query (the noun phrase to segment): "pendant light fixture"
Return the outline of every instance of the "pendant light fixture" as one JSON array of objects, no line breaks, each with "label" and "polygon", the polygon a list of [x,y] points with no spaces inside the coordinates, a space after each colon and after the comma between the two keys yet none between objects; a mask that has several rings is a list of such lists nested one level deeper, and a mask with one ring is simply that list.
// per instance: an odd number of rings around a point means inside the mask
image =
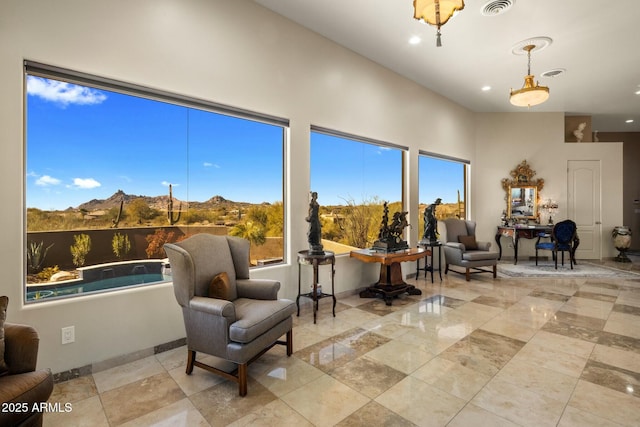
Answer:
[{"label": "pendant light fixture", "polygon": [[440,29],[442,25],[446,24],[450,17],[457,11],[464,9],[464,0],[414,0],[414,18],[418,20],[423,20],[429,24],[437,27],[437,33],[436,46],[441,47],[441,33]]},{"label": "pendant light fixture", "polygon": [[545,86],[540,86],[537,81],[534,84],[534,77],[531,73],[531,51],[537,46],[533,44],[529,44],[521,48],[527,52],[528,64],[528,69],[527,74],[524,78],[524,84],[522,88],[517,90],[511,90],[510,95],[510,101],[512,105],[523,107],[531,107],[545,102],[549,97],[549,88]]}]

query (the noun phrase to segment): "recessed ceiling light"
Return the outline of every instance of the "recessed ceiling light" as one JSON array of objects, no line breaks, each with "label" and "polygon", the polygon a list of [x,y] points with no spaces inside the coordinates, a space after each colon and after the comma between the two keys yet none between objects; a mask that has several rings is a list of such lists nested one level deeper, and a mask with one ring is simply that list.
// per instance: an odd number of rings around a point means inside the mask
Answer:
[{"label": "recessed ceiling light", "polygon": [[480,89],[483,91],[487,91],[491,90],[491,86],[484,86]]},{"label": "recessed ceiling light", "polygon": [[632,123],[635,121],[633,119],[629,119],[624,122],[626,123]]},{"label": "recessed ceiling light", "polygon": [[640,90],[639,90],[635,92],[636,95],[640,95]]},{"label": "recessed ceiling light", "polygon": [[419,44],[421,42],[421,38],[418,36],[412,36],[409,40],[409,44],[414,45]]}]

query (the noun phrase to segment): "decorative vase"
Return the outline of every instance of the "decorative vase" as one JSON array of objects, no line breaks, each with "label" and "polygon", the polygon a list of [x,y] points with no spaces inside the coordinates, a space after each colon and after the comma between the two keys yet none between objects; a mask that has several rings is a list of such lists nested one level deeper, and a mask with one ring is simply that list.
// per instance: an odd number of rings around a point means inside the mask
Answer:
[{"label": "decorative vase", "polygon": [[627,257],[626,252],[629,248],[631,244],[631,237],[632,233],[630,228],[626,226],[615,226],[612,232],[612,235],[614,246],[620,253],[614,258],[615,261],[620,262],[631,262],[631,260]]}]

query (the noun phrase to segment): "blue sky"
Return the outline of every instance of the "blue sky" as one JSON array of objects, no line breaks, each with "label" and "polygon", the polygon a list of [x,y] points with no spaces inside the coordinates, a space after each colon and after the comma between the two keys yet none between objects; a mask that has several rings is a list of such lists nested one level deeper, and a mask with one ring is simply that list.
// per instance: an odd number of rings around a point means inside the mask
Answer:
[{"label": "blue sky", "polygon": [[66,209],[90,200],[107,198],[120,189],[129,194],[155,196],[168,194],[168,185],[172,184],[174,197],[182,200],[205,201],[218,194],[230,200],[256,203],[282,201],[282,128],[274,126],[115,93],[30,77],[28,81],[27,150],[27,206],[43,209]]},{"label": "blue sky", "polygon": [[[151,196],[168,195],[168,185],[172,184],[174,197],[181,200],[205,201],[216,195],[235,201],[255,203],[282,201],[283,131],[280,127],[82,86],[29,76],[27,102],[27,206],[50,210],[74,207],[93,199],[105,199],[120,189],[129,194]],[[346,199],[360,202],[377,196],[379,200],[392,202],[401,200],[401,151],[312,132],[311,151],[311,189],[319,193],[319,202],[323,205],[345,204]],[[462,190],[462,166],[458,163],[420,157],[420,202],[430,203],[440,196],[444,202],[456,202],[456,189]]]}]

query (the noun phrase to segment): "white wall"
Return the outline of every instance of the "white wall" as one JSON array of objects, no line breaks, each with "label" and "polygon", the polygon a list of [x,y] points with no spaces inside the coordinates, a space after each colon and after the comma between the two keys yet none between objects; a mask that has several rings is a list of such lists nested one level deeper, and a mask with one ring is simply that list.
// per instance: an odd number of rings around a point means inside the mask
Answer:
[{"label": "white wall", "polygon": [[[0,3],[0,174],[2,184],[4,231],[0,266],[3,276],[0,293],[10,296],[9,321],[29,323],[37,328],[42,338],[38,364],[59,372],[158,345],[184,336],[181,314],[169,285],[159,286],[27,306],[22,305],[24,237],[23,95],[22,62],[27,59],[291,119],[290,140],[287,154],[288,174],[286,199],[288,227],[287,245],[288,259],[295,263],[295,252],[306,247],[306,221],[309,185],[309,128],[312,124],[410,147],[408,175],[411,205],[417,206],[417,157],[419,148],[474,161],[474,114],[363,58],[246,0],[148,0],[132,1],[40,0],[5,0]],[[377,278],[376,267],[342,257],[337,260],[336,284],[338,293],[363,286]],[[282,296],[294,297],[297,291],[297,264],[265,268],[254,276],[277,278],[283,282]],[[60,327],[76,326],[76,343],[60,345]],[[411,209],[409,221],[417,225],[419,212]],[[415,243],[418,231],[413,229],[411,239]]]},{"label": "white wall", "polygon": [[[560,204],[554,219],[559,220],[567,218],[568,197],[567,192],[567,170],[568,160],[600,160],[602,185],[601,214],[602,227],[601,250],[602,257],[611,257],[617,254],[610,237],[613,227],[622,223],[622,143],[564,143],[564,115],[557,113],[523,113],[477,114],[476,161],[472,168],[474,218],[478,221],[479,239],[493,242],[502,211],[506,206],[505,193],[501,185],[501,178],[511,179],[509,173],[524,159],[536,173],[535,178],[544,178],[544,187],[541,192],[541,199],[555,199]],[[533,255],[535,240],[521,239],[519,245],[519,257]],[[508,239],[502,239],[503,256],[513,257],[513,249],[508,247]]]}]

